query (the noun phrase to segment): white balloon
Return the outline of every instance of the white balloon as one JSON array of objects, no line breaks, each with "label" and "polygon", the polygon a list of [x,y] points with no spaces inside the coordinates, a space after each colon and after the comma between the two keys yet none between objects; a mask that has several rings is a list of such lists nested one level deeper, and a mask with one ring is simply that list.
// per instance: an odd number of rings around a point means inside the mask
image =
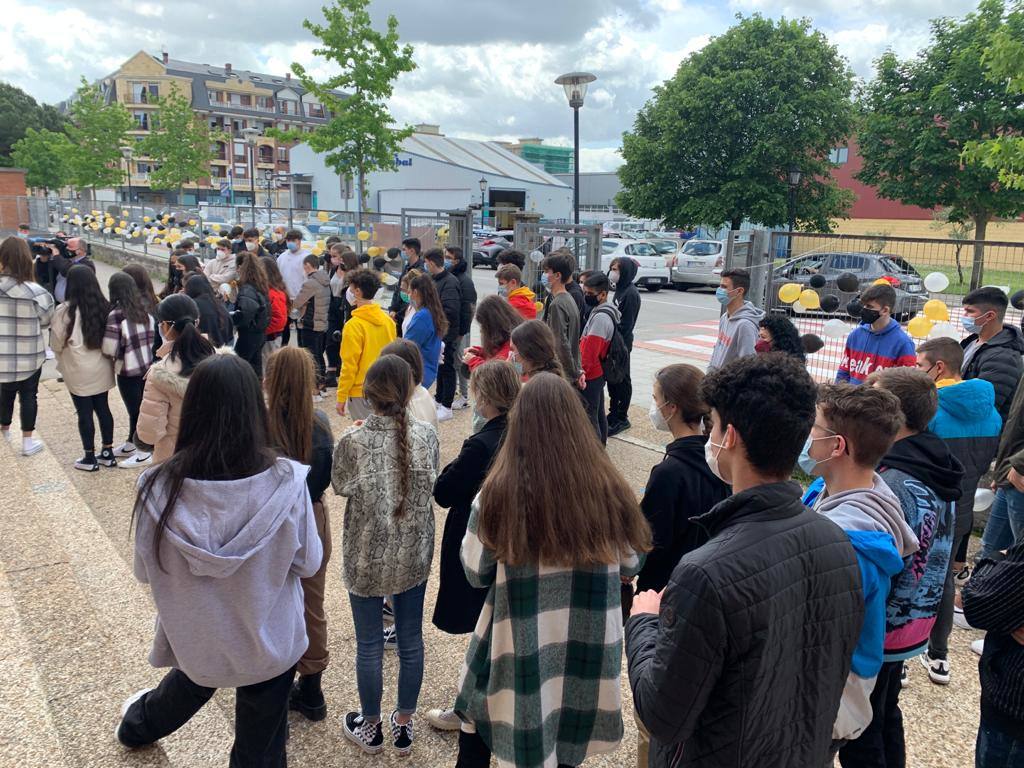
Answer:
[{"label": "white balloon", "polygon": [[539,250],[533,250],[529,255],[530,258],[534,263],[539,264],[544,260],[544,254]]},{"label": "white balloon", "polygon": [[850,330],[849,326],[842,319],[834,318],[826,321],[822,329],[822,334],[829,338],[838,339],[842,339],[846,337]]},{"label": "white balloon", "polygon": [[993,504],[995,496],[991,490],[986,488],[979,488],[975,494],[973,511],[980,512],[989,509]]},{"label": "white balloon", "polygon": [[935,323],[928,335],[928,339],[944,338],[948,338],[959,341],[960,337],[959,331],[953,323],[947,321]]},{"label": "white balloon", "polygon": [[944,273],[934,272],[927,275],[924,280],[924,287],[930,292],[940,292],[946,289],[949,284],[949,279]]}]

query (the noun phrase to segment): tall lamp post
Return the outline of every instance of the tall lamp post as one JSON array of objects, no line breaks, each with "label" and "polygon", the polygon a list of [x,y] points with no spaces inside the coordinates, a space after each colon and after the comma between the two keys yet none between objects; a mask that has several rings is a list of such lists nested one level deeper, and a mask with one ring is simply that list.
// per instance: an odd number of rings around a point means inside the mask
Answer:
[{"label": "tall lamp post", "polygon": [[128,190],[128,202],[131,203],[132,199],[131,175],[132,167],[133,147],[126,145],[121,147],[121,152],[125,160],[126,168],[126,174]]},{"label": "tall lamp post", "polygon": [[488,183],[487,179],[484,177],[480,177],[479,184],[481,195],[481,229],[485,228],[485,194],[487,189]]},{"label": "tall lamp post", "polygon": [[569,105],[573,109],[574,119],[574,179],[573,202],[574,216],[573,223],[579,226],[579,157],[580,153],[579,142],[579,109],[583,106],[588,84],[596,80],[596,76],[592,74],[583,72],[573,72],[559,76],[554,82],[563,86]]},{"label": "tall lamp post", "polygon": [[788,201],[788,228],[790,233],[787,239],[787,259],[791,257],[792,253],[792,245],[793,233],[796,227],[796,196],[801,177],[801,170],[795,163],[790,166],[788,173],[788,184],[789,188]]},{"label": "tall lamp post", "polygon": [[251,225],[254,229],[256,225],[255,214],[257,188],[254,171],[254,154],[257,136],[259,135],[259,131],[254,128],[244,128],[241,132],[248,146],[248,168],[251,193],[250,198],[251,220]]}]

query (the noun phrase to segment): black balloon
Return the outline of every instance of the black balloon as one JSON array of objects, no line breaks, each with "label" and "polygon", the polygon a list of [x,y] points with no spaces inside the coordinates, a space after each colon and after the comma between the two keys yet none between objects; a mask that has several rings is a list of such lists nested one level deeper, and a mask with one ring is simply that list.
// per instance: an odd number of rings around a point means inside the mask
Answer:
[{"label": "black balloon", "polygon": [[848,303],[847,308],[847,312],[851,317],[855,318],[859,318],[862,310],[862,306],[859,300],[855,299]]},{"label": "black balloon", "polygon": [[820,350],[824,347],[824,341],[818,336],[814,334],[805,334],[800,337],[801,345],[806,355],[807,354],[813,354]]},{"label": "black balloon", "polygon": [[824,275],[819,274],[815,274],[810,277],[809,283],[812,288],[821,288],[825,286],[827,281]]},{"label": "black balloon", "polygon": [[836,284],[840,291],[847,292],[856,292],[859,287],[859,282],[856,276],[851,273],[844,273],[836,280]]},{"label": "black balloon", "polygon": [[1013,307],[1019,310],[1024,310],[1024,290],[1021,290],[1014,293],[1010,299],[1010,302]]},{"label": "black balloon", "polygon": [[825,312],[834,312],[839,308],[840,302],[839,298],[834,295],[827,295],[820,298],[821,310]]}]

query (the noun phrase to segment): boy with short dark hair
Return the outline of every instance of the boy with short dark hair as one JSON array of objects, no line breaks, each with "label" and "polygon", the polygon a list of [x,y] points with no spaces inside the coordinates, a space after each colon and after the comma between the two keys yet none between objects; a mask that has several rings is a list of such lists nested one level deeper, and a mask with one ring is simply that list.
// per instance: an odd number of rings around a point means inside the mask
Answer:
[{"label": "boy with short dark hair", "polygon": [[462,299],[462,289],[458,278],[447,269],[443,252],[436,247],[423,254],[426,269],[433,279],[448,323],[448,330],[444,340],[443,356],[438,369],[435,396],[438,404],[437,411],[438,421],[442,422],[453,418],[452,410],[457,386],[457,378],[455,368],[455,354],[458,347],[460,331],[462,324],[461,316],[463,304]]},{"label": "boy with short dark hair", "polygon": [[563,254],[556,253],[544,259],[541,265],[543,283],[550,293],[550,299],[545,308],[543,320],[553,332],[556,341],[558,357],[565,375],[571,383],[576,383],[580,372],[580,315],[575,302],[566,288],[572,280],[572,264],[570,258]]},{"label": "boy with short dark hair", "polygon": [[382,349],[396,338],[395,323],[373,299],[381,286],[379,279],[368,269],[356,269],[348,275],[349,289],[354,300],[350,318],[342,329],[341,350],[342,367],[338,377],[337,400],[337,411],[341,416],[350,415],[354,420],[365,419],[372,411],[363,396],[363,384],[367,371],[380,355]]},{"label": "boy with short dark hair", "polygon": [[500,267],[509,264],[514,265],[522,272],[525,268],[526,257],[522,252],[512,249],[507,249],[498,253],[497,263]]},{"label": "boy with short dark hair", "polygon": [[303,260],[302,264],[306,279],[293,303],[293,308],[298,316],[298,346],[307,349],[313,357],[316,367],[318,383],[318,389],[323,390],[325,383],[325,364],[324,360],[325,338],[328,321],[328,311],[331,299],[330,279],[326,272],[320,269],[319,258],[309,253]]},{"label": "boy with short dark hair", "polygon": [[1004,423],[1009,415],[1010,405],[1024,369],[1021,356],[1024,351],[1024,336],[1019,328],[1003,323],[1008,303],[1007,295],[1000,289],[993,287],[983,287],[970,292],[963,299],[963,309],[962,326],[969,335],[960,342],[964,352],[961,377],[966,380],[979,378],[990,382],[995,389],[995,405]]},{"label": "boy with short dark hair", "polygon": [[861,322],[847,337],[843,357],[836,376],[836,383],[862,384],[873,371],[896,367],[913,367],[917,361],[913,342],[892,315],[896,302],[896,293],[891,285],[871,285],[859,296],[862,307],[860,316]]},{"label": "boy with short dark hair", "polygon": [[604,406],[604,394],[605,378],[604,363],[619,322],[619,311],[609,299],[611,285],[605,272],[596,271],[589,274],[584,285],[587,304],[591,310],[589,317],[580,337],[580,349],[581,371],[577,385],[582,391],[587,414],[602,445],[607,443],[608,431],[607,418]]},{"label": "boy with short dark hair", "polygon": [[743,269],[732,269],[722,272],[720,279],[720,284],[716,292],[716,299],[725,309],[720,318],[718,337],[708,365],[708,373],[734,360],[756,354],[755,345],[759,337],[759,324],[765,313],[746,299],[751,284],[749,272]]}]

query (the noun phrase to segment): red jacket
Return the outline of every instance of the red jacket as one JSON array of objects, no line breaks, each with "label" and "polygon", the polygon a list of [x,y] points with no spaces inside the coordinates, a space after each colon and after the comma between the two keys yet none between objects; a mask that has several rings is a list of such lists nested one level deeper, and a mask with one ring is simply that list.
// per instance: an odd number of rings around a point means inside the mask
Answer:
[{"label": "red jacket", "polygon": [[537,311],[535,294],[526,287],[521,287],[509,293],[508,300],[509,303],[526,321],[536,319]]},{"label": "red jacket", "polygon": [[510,341],[508,341],[500,347],[494,355],[490,357],[486,357],[484,351],[478,347],[472,347],[471,350],[479,350],[479,354],[475,354],[470,357],[467,366],[471,372],[476,368],[489,360],[495,359],[502,360],[507,360],[510,353]]},{"label": "red jacket", "polygon": [[287,297],[285,293],[273,288],[269,288],[270,312],[270,321],[265,332],[268,337],[282,332],[286,326],[288,318],[287,301]]}]

